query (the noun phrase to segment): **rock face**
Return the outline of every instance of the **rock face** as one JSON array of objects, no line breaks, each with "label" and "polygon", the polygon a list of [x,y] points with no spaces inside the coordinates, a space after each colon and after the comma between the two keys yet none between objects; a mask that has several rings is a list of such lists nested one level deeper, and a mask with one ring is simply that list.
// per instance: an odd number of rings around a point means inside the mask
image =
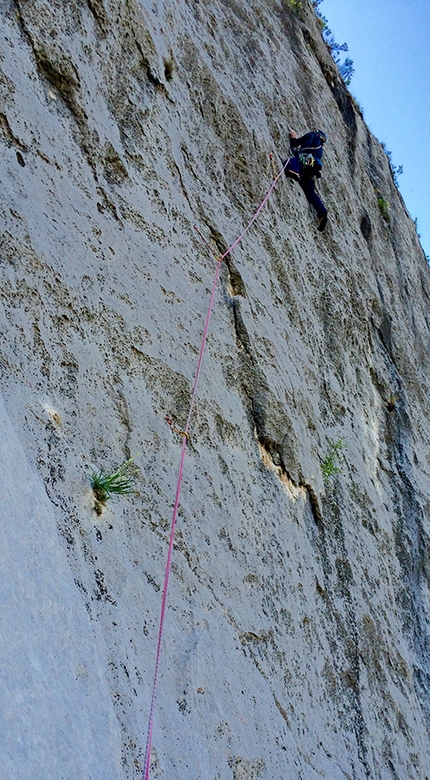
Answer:
[{"label": "rock face", "polygon": [[[0,66],[1,228],[1,522],[1,665],[0,766],[1,780],[130,780],[142,775],[164,570],[182,439],[163,420],[169,414],[179,430],[185,425],[216,262],[193,228],[197,225],[218,256],[243,230],[271,183],[270,151],[278,162],[288,154],[288,130],[322,126],[328,134],[323,180],[317,185],[331,213],[325,234],[316,232],[315,218],[298,186],[282,177],[261,216],[222,267],[186,455],[156,706],[151,777],[167,780],[365,780],[424,780],[430,776],[429,553],[430,492],[429,335],[430,273],[413,225],[394,183],[387,158],[339,77],[308,0],[68,0],[3,0]],[[137,492],[96,510],[90,479],[92,467],[112,471],[132,455],[139,469]],[[344,443],[332,474],[329,443]]]}]

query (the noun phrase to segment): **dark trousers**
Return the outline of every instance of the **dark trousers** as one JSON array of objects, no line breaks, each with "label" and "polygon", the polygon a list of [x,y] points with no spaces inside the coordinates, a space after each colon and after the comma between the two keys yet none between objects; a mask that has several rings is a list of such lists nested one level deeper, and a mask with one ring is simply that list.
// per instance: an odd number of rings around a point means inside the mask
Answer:
[{"label": "dark trousers", "polygon": [[318,218],[326,214],[327,214],[327,209],[315,189],[315,180],[313,176],[310,176],[303,173],[301,164],[297,157],[292,157],[289,161],[285,171],[286,176],[295,180],[299,183],[308,201],[316,211]]},{"label": "dark trousers", "polygon": [[316,191],[315,186],[315,181],[313,177],[302,175],[300,179],[299,183],[309,203],[313,206],[317,213],[318,217],[324,216],[328,212],[324,204]]}]

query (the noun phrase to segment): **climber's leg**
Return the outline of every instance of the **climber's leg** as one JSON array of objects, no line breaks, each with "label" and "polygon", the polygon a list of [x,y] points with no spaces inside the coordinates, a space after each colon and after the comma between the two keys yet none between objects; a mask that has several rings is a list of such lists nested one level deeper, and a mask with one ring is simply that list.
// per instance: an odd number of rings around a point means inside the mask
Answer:
[{"label": "climber's leg", "polygon": [[307,199],[309,203],[313,206],[316,211],[318,218],[320,219],[327,216],[327,210],[324,204],[317,193],[315,189],[315,181],[313,177],[305,176],[301,177],[300,184]]}]

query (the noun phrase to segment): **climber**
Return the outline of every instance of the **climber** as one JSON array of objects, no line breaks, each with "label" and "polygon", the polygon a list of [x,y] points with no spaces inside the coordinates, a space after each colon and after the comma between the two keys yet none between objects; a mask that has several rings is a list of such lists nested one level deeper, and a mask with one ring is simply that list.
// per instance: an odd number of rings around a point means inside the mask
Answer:
[{"label": "climber", "polygon": [[327,209],[315,189],[315,178],[321,178],[323,147],[326,140],[326,134],[321,130],[316,130],[307,133],[298,139],[295,131],[289,131],[291,149],[293,153],[285,169],[286,176],[298,181],[308,201],[315,209],[318,217],[317,228],[321,233],[327,224]]}]

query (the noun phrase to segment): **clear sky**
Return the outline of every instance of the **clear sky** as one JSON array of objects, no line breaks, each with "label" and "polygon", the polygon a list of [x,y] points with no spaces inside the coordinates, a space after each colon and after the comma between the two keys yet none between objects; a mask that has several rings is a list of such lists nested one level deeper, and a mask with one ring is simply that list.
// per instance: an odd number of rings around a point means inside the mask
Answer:
[{"label": "clear sky", "polygon": [[411,217],[418,220],[418,231],[425,254],[430,257],[430,0],[322,0],[318,10],[325,17],[337,43],[348,43],[348,53],[340,52],[341,62],[348,56],[353,60],[355,72],[348,88],[363,109],[365,120],[371,131],[392,153],[393,166],[403,165],[403,173],[398,178],[399,188]]}]

